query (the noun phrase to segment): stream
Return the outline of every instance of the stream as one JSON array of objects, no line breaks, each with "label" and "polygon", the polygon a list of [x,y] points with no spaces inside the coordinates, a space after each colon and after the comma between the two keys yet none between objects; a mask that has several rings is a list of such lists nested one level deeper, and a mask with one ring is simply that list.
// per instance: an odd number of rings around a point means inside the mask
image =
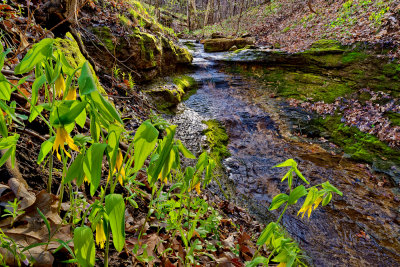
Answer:
[{"label": "stream", "polygon": [[[309,220],[296,215],[301,203],[286,212],[281,222],[290,234],[299,244],[309,258],[307,262],[316,266],[400,266],[400,197],[394,193],[394,187],[383,174],[376,173],[367,165],[352,161],[331,149],[329,142],[315,143],[293,133],[293,116],[308,116],[282,103],[282,99],[271,97],[264,85],[254,79],[226,71],[226,63],[219,61],[223,53],[205,53],[201,44],[194,43],[193,57],[193,68],[188,75],[192,76],[199,84],[198,91],[177,107],[176,115],[171,118],[171,122],[178,125],[177,135],[194,153],[202,151],[205,138],[201,133],[206,127],[201,121],[205,120],[216,119],[225,127],[229,138],[228,148],[231,155],[223,161],[225,176],[221,181],[224,188],[237,202],[247,207],[256,218],[265,223],[275,220],[279,214],[277,211],[269,212],[268,207],[273,197],[282,192],[286,192],[287,185],[279,181],[287,170],[282,168],[271,168],[291,157],[298,162],[300,170],[313,186],[326,180],[343,192],[343,197],[335,195],[329,205],[313,211]],[[219,187],[213,186],[213,190],[217,192]],[[296,185],[301,184],[301,180],[296,180]]]}]

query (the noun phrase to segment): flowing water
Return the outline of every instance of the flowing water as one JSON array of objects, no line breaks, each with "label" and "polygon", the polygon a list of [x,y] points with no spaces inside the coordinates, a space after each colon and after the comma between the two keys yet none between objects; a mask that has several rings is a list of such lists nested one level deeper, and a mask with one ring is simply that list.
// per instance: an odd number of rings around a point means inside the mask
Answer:
[{"label": "flowing water", "polygon": [[291,133],[293,118],[297,116],[309,116],[301,111],[288,108],[279,99],[273,98],[263,85],[252,79],[225,72],[226,65],[218,60],[223,54],[208,54],[203,52],[202,44],[194,44],[194,68],[190,74],[200,84],[197,92],[179,106],[176,116],[172,117],[172,122],[178,125],[179,136],[192,150],[198,152],[203,149],[200,144],[205,142],[201,132],[205,127],[201,120],[216,119],[224,125],[230,138],[228,148],[232,156],[223,161],[226,177],[220,182],[242,205],[246,205],[255,216],[266,223],[277,218],[278,213],[266,211],[273,197],[287,188],[280,180],[286,170],[271,167],[290,158],[294,158],[299,164],[299,168],[313,186],[327,180],[344,193],[343,197],[336,195],[328,206],[319,208],[312,213],[310,220],[296,216],[301,203],[284,214],[282,222],[292,237],[298,241],[301,247],[310,258],[309,262],[316,266],[400,266],[400,199],[387,177],[373,172],[369,166],[351,161],[329,149],[329,145],[314,143]]}]

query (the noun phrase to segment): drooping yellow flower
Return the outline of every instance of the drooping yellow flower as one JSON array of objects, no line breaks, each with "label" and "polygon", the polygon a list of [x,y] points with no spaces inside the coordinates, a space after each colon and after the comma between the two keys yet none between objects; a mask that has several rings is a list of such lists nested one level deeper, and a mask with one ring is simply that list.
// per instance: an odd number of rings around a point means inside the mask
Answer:
[{"label": "drooping yellow flower", "polygon": [[55,82],[55,90],[58,97],[62,96],[62,95],[65,90],[65,82],[62,74],[60,72],[60,74]]},{"label": "drooping yellow flower", "polygon": [[67,95],[66,94],[65,100],[76,100],[77,95],[76,93],[76,89],[74,88],[70,88]]},{"label": "drooping yellow flower", "polygon": [[[118,178],[119,183],[122,185],[124,184],[125,176],[125,171],[123,165],[123,156],[121,151],[119,148],[119,153],[118,153],[116,161],[116,165],[113,171],[112,175],[113,175],[117,172],[115,171],[119,171]],[[108,181],[111,175],[110,172],[107,180]]]},{"label": "drooping yellow flower", "polygon": [[65,154],[69,157],[71,157],[71,156],[65,148],[64,145],[64,143],[68,143],[67,144],[72,150],[79,151],[79,148],[75,145],[73,140],[69,135],[67,131],[66,131],[64,127],[58,127],[60,128],[56,128],[56,135],[55,140],[53,146],[53,154],[56,149],[57,154],[57,158],[61,161],[61,157],[59,153],[59,147],[60,147],[64,150]]},{"label": "drooping yellow flower", "polygon": [[314,210],[317,208],[323,199],[322,197],[319,197],[315,200],[314,205]]},{"label": "drooping yellow flower", "polygon": [[302,215],[302,219],[307,211],[308,215],[308,219],[310,217],[312,210],[312,204],[309,205],[305,206],[304,206],[298,211],[297,215],[300,215],[298,214],[303,213]]},{"label": "drooping yellow flower", "polygon": [[201,190],[201,183],[200,182],[198,183],[194,186],[190,187],[188,191],[189,192],[193,189],[195,189],[198,194],[200,195],[201,191],[200,188]]},{"label": "drooping yellow flower", "polygon": [[286,262],[282,262],[278,264],[277,267],[286,267]]},{"label": "drooping yellow flower", "polygon": [[104,243],[106,242],[106,238],[104,230],[103,220],[101,220],[97,223],[96,228],[96,244],[101,247],[99,248],[104,248]]},{"label": "drooping yellow flower", "polygon": [[90,184],[90,182],[85,174],[83,181],[84,179],[84,183],[85,182],[88,184]]}]

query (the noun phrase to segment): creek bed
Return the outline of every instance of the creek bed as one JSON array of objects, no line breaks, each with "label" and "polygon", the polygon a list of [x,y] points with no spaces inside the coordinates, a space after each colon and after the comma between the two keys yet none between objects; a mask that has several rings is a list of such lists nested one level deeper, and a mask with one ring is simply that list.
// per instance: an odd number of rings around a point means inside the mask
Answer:
[{"label": "creek bed", "polygon": [[[206,127],[201,121],[214,119],[220,122],[226,129],[229,139],[228,149],[231,155],[222,162],[226,173],[221,181],[224,189],[239,203],[246,206],[260,220],[267,223],[278,216],[278,212],[269,212],[267,209],[273,197],[287,189],[280,181],[286,170],[271,167],[292,157],[299,163],[299,168],[312,185],[328,181],[343,192],[343,197],[336,196],[328,206],[319,208],[312,213],[310,220],[296,216],[301,204],[284,215],[282,222],[291,236],[297,240],[302,248],[310,258],[309,262],[316,266],[400,266],[400,235],[399,196],[395,193],[394,186],[384,174],[374,172],[369,165],[349,160],[328,142],[314,142],[293,133],[293,119],[310,115],[299,109],[289,109],[283,104],[281,99],[273,97],[266,86],[251,78],[225,71],[230,63],[223,63],[219,61],[225,54],[221,53],[206,54],[201,44],[194,44],[194,69],[189,73],[199,84],[198,90],[183,103],[179,104],[176,115],[170,118],[172,123],[178,124],[178,135],[191,150],[198,153],[203,149],[204,139],[202,133]],[[212,187],[218,194],[218,186]],[[302,181],[296,180],[297,185]]]}]

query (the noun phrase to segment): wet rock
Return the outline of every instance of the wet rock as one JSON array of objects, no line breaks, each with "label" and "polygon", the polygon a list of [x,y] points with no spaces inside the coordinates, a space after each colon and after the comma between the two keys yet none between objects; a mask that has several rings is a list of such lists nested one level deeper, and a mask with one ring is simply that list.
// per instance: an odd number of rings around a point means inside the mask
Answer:
[{"label": "wet rock", "polygon": [[213,39],[226,38],[226,36],[225,36],[221,33],[216,32],[211,34],[211,39]]},{"label": "wet rock", "polygon": [[236,46],[238,49],[243,48],[247,45],[253,45],[254,41],[249,39],[243,38],[232,39],[224,38],[219,38],[217,39],[210,39],[205,41],[204,44],[204,48],[205,52],[219,52],[228,51],[232,46]]},{"label": "wet rock", "polygon": [[238,47],[236,45],[232,46],[229,50],[230,51],[234,51],[238,50]]}]

